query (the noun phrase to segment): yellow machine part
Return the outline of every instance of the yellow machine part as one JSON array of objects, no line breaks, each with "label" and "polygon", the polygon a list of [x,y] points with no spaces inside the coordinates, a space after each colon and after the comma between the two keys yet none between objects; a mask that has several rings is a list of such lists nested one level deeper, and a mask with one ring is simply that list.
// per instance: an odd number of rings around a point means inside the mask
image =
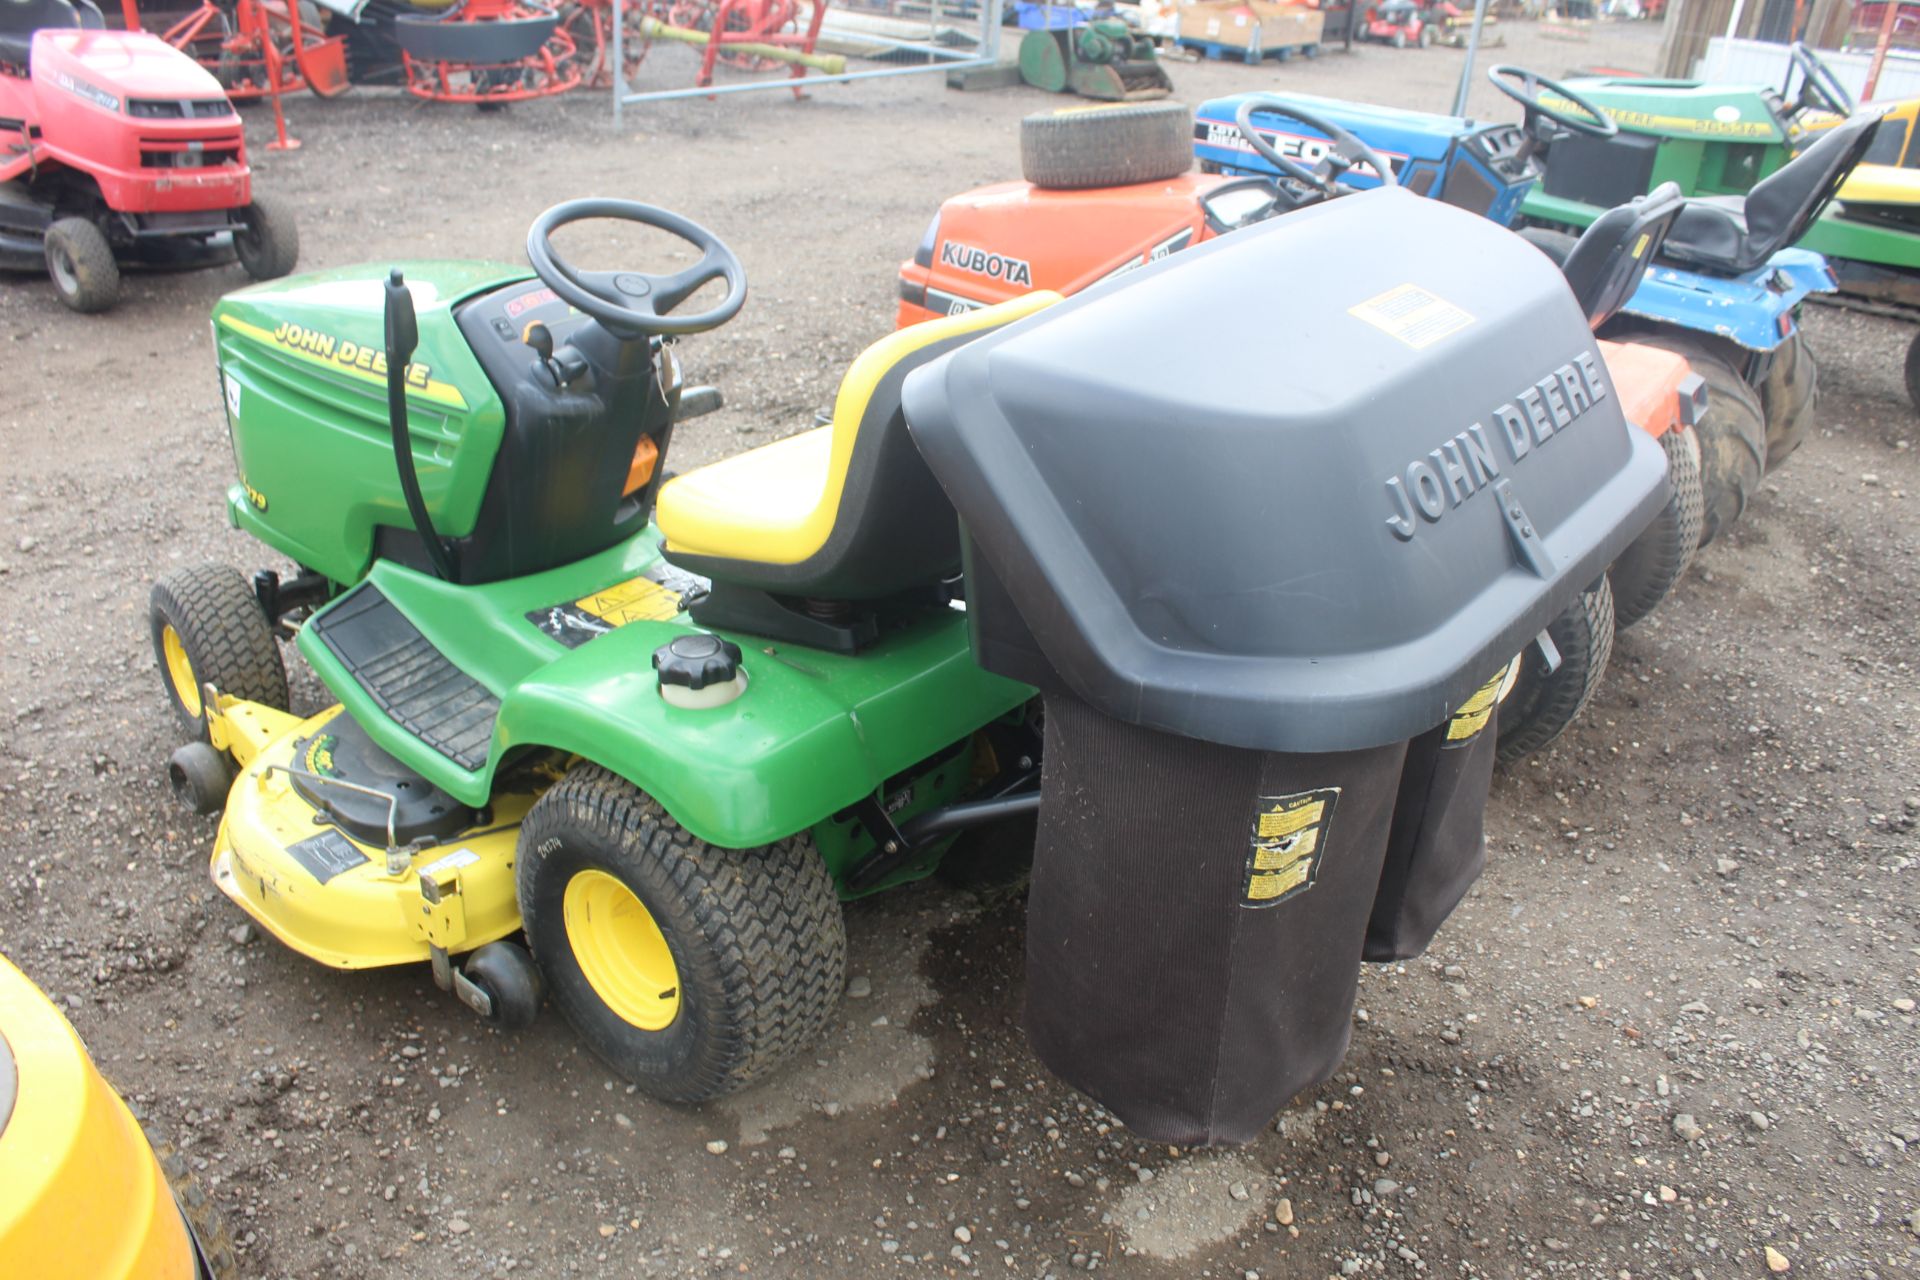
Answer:
[{"label": "yellow machine part", "polygon": [[153,1151],[123,1101],[101,1077],[66,1019],[17,968],[0,956],[0,1039],[15,1068],[17,1089],[9,1116],[0,1098],[0,1276],[72,1280],[193,1280],[197,1263],[188,1233]]},{"label": "yellow machine part", "polygon": [[[213,850],[211,869],[214,884],[269,933],[294,950],[331,967],[354,969],[428,961],[436,944],[455,955],[509,935],[520,927],[513,871],[520,825],[536,795],[505,792],[494,797],[488,824],[412,854],[400,875],[388,874],[385,848],[346,840],[365,861],[322,880],[288,849],[334,828],[315,825],[315,810],[295,789],[287,772],[295,741],[314,734],[342,711],[338,706],[304,721],[231,699],[223,699],[212,737],[246,763],[230,792]],[[278,728],[264,743],[245,735],[270,723]],[[433,884],[434,901],[422,893],[423,877]]]}]

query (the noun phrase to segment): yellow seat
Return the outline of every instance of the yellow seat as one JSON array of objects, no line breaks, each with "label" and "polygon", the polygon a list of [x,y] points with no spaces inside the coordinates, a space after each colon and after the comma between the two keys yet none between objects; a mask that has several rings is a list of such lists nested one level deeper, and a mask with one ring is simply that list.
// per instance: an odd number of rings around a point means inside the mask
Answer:
[{"label": "yellow seat", "polygon": [[955,514],[908,437],[901,409],[901,387],[908,373],[979,334],[1036,312],[1061,298],[1058,293],[1038,292],[1009,302],[901,329],[868,347],[849,367],[836,396],[832,423],[713,464],[664,484],[655,509],[668,559],[718,582],[792,596],[856,600],[883,597],[948,576],[959,567],[959,546]]}]

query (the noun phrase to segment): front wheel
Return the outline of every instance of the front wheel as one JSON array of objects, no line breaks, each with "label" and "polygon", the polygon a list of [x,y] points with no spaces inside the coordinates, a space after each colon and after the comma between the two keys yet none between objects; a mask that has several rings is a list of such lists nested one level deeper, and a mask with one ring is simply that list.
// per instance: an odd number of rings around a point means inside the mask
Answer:
[{"label": "front wheel", "polygon": [[62,302],[77,313],[89,314],[107,310],[117,299],[120,280],[118,267],[106,237],[96,225],[85,218],[70,217],[55,220],[44,235],[44,254],[49,275]]},{"label": "front wheel", "polygon": [[839,903],[825,864],[804,834],[748,851],[718,848],[692,836],[640,789],[599,766],[582,763],[545,794],[527,815],[519,843],[518,896],[528,943],[545,973],[551,997],[596,1055],[648,1094],[670,1102],[695,1103],[729,1093],[756,1081],[818,1036],[836,1009],[845,981],[846,939]]},{"label": "front wheel", "polygon": [[158,665],[175,717],[190,740],[207,740],[206,711],[202,689],[211,683],[219,692],[284,711],[289,707],[287,677],[279,648],[255,594],[241,574],[227,566],[207,565],[171,572],[157,581],[150,594],[149,631]]},{"label": "front wheel", "polygon": [[262,281],[280,278],[290,273],[297,263],[299,248],[297,225],[291,209],[276,198],[256,196],[252,203],[239,211],[239,221],[233,232],[234,248],[242,266],[253,279]]}]

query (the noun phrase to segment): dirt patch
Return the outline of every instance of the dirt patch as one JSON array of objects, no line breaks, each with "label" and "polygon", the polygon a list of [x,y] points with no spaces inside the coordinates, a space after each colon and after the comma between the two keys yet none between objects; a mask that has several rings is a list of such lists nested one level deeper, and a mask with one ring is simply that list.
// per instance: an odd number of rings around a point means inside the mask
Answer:
[{"label": "dirt patch", "polygon": [[[1920,1141],[1920,985],[1914,600],[1920,596],[1915,419],[1898,375],[1909,330],[1890,321],[1812,309],[1806,324],[1824,370],[1817,430],[1658,615],[1618,640],[1612,670],[1585,721],[1550,752],[1496,781],[1488,873],[1425,959],[1364,974],[1352,1049],[1339,1077],[1295,1100],[1270,1134],[1233,1156],[1181,1155],[1141,1143],[1035,1063],[1020,1034],[1021,910],[927,884],[851,911],[852,973],[870,979],[816,1054],[746,1096],[701,1110],[657,1107],[610,1078],[554,1015],[513,1036],[491,1033],[433,989],[425,972],[328,973],[267,940],[233,941],[240,918],[207,881],[212,824],[174,810],[161,771],[175,739],[143,628],[148,583],[182,562],[267,563],[219,514],[232,466],[208,349],[208,308],[245,278],[228,270],[131,279],[121,309],[98,319],[64,313],[43,282],[10,279],[0,299],[7,396],[0,484],[0,946],[62,1003],[108,1074],[192,1161],[238,1227],[247,1273],[264,1277],[730,1275],[1305,1276],[1755,1276],[1772,1246],[1803,1276],[1920,1274],[1914,1144]],[[641,198],[701,219],[739,249],[754,283],[748,308],[732,326],[679,344],[691,378],[721,383],[730,407],[675,437],[680,469],[805,426],[855,352],[891,327],[896,270],[942,197],[1016,172],[1015,121],[1064,101],[1022,91],[959,96],[930,81],[880,81],[795,104],[778,95],[648,108],[612,134],[604,98],[587,96],[485,116],[374,93],[288,105],[301,152],[258,155],[262,182],[300,209],[306,267],[447,255],[520,261],[526,224],[552,200],[591,193]],[[1372,49],[1283,66],[1173,65],[1184,100],[1264,85],[1442,109],[1460,68],[1456,52]],[[1617,24],[1576,46],[1506,23],[1507,59],[1555,73],[1574,63],[1652,66],[1658,30]],[[641,246],[608,245],[586,265],[650,265]],[[1172,1189],[1192,1184],[1196,1211],[1179,1231]],[[1476,86],[1474,109],[1513,118],[1491,88]],[[295,699],[317,706],[319,687],[296,670]]]}]

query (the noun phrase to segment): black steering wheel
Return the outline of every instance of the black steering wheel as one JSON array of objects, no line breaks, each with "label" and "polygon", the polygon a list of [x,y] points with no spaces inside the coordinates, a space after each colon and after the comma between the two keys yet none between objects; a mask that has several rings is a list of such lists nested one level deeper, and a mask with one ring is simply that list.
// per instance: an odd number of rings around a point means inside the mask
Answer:
[{"label": "black steering wheel", "polygon": [[[1543,117],[1573,132],[1597,138],[1610,138],[1618,133],[1618,124],[1599,107],[1558,82],[1530,70],[1510,64],[1499,64],[1488,69],[1487,77],[1494,86],[1522,105],[1525,110],[1530,133],[1535,131],[1530,127],[1536,117]],[[1558,98],[1578,108],[1585,116],[1573,114],[1545,104],[1539,95],[1542,88],[1549,90]]]},{"label": "black steering wheel", "polygon": [[[539,215],[528,232],[527,253],[536,275],[559,297],[621,336],[690,334],[714,329],[737,315],[747,296],[746,271],[736,255],[717,236],[690,220],[666,210],[633,201],[593,197],[564,202]],[[601,218],[630,222],[668,232],[699,250],[702,256],[693,266],[664,276],[632,272],[581,272],[562,259],[551,243],[552,232],[570,223]],[[727,282],[727,295],[714,307],[691,315],[677,316],[667,314],[704,285],[717,278]]]},{"label": "black steering wheel", "polygon": [[[1277,168],[1283,176],[1329,196],[1336,195],[1341,178],[1358,163],[1366,163],[1378,176],[1382,186],[1393,187],[1399,185],[1389,162],[1352,133],[1337,125],[1306,112],[1280,95],[1255,93],[1244,97],[1234,117],[1238,130],[1257,155]],[[1311,169],[1279,153],[1255,128],[1251,119],[1256,110],[1294,120],[1326,135],[1332,144],[1324,157]]]},{"label": "black steering wheel", "polygon": [[1790,47],[1791,64],[1799,69],[1804,78],[1797,104],[1827,110],[1844,117],[1853,114],[1857,105],[1850,92],[1840,82],[1830,66],[1803,42],[1796,41]]}]

